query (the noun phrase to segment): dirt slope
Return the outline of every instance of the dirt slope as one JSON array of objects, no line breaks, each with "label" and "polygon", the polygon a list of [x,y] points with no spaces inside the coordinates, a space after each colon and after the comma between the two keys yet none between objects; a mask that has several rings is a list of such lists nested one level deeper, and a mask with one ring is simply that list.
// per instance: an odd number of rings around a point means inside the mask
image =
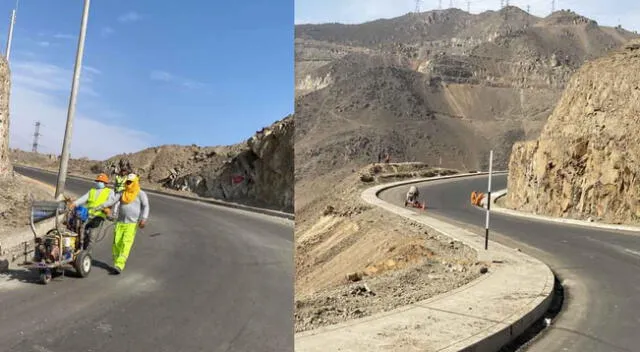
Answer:
[{"label": "dirt slope", "polygon": [[295,233],[296,253],[295,259],[296,267],[295,295],[296,303],[296,331],[302,331],[376,313],[419,301],[460,286],[479,276],[481,267],[487,263],[477,263],[477,255],[473,250],[447,238],[435,235],[421,225],[370,206],[361,200],[360,195],[363,190],[378,183],[416,177],[426,177],[456,173],[451,170],[434,169],[420,163],[371,165],[344,178],[342,182],[334,184],[332,192],[322,194],[296,214],[296,229]]},{"label": "dirt slope", "polygon": [[516,7],[474,15],[455,9],[432,11],[354,25],[330,24],[296,26],[296,160],[296,180],[317,177],[363,165],[376,160],[380,150],[387,150],[394,160],[415,160],[443,166],[462,169],[486,169],[489,149],[494,148],[497,168],[506,168],[513,143],[519,140],[537,138],[572,73],[586,60],[599,57],[637,35],[619,28],[600,27],[596,22],[569,11],[559,11],[545,18],[533,17]]},{"label": "dirt slope", "polygon": [[640,128],[640,39],[627,44],[624,48],[606,57],[586,63],[574,76],[538,140],[514,145],[511,160],[506,205],[513,208],[561,217],[587,218],[617,223],[640,223],[640,183],[639,174],[640,136],[637,132]]}]

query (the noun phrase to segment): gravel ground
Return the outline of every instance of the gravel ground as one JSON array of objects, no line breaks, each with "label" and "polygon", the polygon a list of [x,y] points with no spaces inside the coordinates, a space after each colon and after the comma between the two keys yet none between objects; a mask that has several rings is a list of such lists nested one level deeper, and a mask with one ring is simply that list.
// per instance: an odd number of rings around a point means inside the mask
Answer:
[{"label": "gravel ground", "polygon": [[379,313],[424,300],[468,283],[481,275],[481,268],[489,268],[488,264],[477,262],[477,253],[470,248],[420,224],[363,203],[358,196],[366,188],[372,186],[371,182],[362,183],[361,176],[366,169],[332,185],[332,193],[307,202],[308,206],[296,212],[296,259],[295,332],[301,332]]},{"label": "gravel ground", "polygon": [[49,200],[53,199],[53,190],[39,183],[32,181],[20,175],[14,177],[0,178],[0,237],[4,235],[9,234],[19,228],[25,227],[29,225],[29,216],[31,200]]}]

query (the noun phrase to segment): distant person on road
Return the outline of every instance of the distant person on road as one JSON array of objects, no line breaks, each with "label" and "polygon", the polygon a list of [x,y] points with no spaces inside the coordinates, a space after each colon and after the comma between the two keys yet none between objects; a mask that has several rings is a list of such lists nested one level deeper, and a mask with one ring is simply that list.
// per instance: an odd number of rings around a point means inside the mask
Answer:
[{"label": "distant person on road", "polygon": [[129,174],[125,181],[125,190],[117,197],[109,202],[105,203],[102,207],[109,207],[114,206],[114,216],[116,220],[113,245],[112,249],[113,259],[113,274],[120,274],[124,269],[127,260],[134,242],[138,227],[143,229],[146,225],[150,210],[148,198],[146,193],[140,189],[139,180],[138,176],[134,174]]},{"label": "distant person on road", "polygon": [[132,172],[130,163],[124,159],[120,159],[119,164],[119,173],[115,176],[114,189],[116,193],[120,193],[124,192],[125,188],[125,183],[127,176]]},{"label": "distant person on road", "polygon": [[91,218],[85,226],[85,230],[83,244],[83,250],[92,251],[92,246],[93,238],[92,234],[95,229],[101,226],[110,213],[108,207],[100,208],[106,203],[117,199],[113,191],[105,186],[109,181],[107,174],[102,173],[97,176],[95,180],[95,184],[86,194],[74,201],[71,205],[72,210],[79,206],[85,206],[88,210],[89,216]]},{"label": "distant person on road", "polygon": [[419,195],[419,191],[416,186],[411,186],[408,191],[406,195],[406,198],[405,203],[408,204],[415,204],[418,200]]}]

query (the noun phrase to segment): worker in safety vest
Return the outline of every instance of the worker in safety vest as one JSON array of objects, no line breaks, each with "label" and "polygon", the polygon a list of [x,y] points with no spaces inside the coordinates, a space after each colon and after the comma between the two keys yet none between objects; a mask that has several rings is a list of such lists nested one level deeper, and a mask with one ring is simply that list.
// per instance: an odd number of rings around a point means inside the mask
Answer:
[{"label": "worker in safety vest", "polygon": [[93,241],[92,234],[93,230],[99,227],[110,214],[110,209],[97,209],[98,207],[115,198],[115,194],[111,189],[106,187],[109,181],[107,174],[102,173],[97,176],[95,180],[95,185],[85,194],[73,202],[71,206],[74,208],[78,206],[85,206],[88,210],[90,219],[85,226],[85,231],[83,244],[84,250],[91,250],[91,246]]},{"label": "worker in safety vest", "polygon": [[118,195],[113,199],[101,206],[105,208],[113,206],[115,221],[114,238],[112,250],[114,263],[112,269],[112,274],[119,274],[123,271],[133,245],[138,228],[144,228],[148,219],[150,210],[148,198],[146,193],[140,189],[139,178],[136,174],[128,174],[126,182],[126,188],[124,193]]},{"label": "worker in safety vest", "polygon": [[118,172],[115,177],[114,187],[115,193],[120,193],[124,192],[126,187],[125,183],[128,174],[132,173],[132,169],[129,160],[125,159],[119,159]]}]

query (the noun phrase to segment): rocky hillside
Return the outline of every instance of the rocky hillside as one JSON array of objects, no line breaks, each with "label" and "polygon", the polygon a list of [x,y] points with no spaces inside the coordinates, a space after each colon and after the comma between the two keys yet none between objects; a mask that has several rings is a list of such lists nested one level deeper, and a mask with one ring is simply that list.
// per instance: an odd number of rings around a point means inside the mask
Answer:
[{"label": "rocky hillside", "polygon": [[[70,161],[70,171],[77,174],[92,175],[102,172],[112,173],[121,158],[127,158],[146,185],[158,186],[175,190],[189,192],[202,196],[293,212],[293,117],[289,116],[258,132],[244,143],[231,146],[210,147],[167,145],[151,148],[132,154],[117,155],[105,161],[97,161],[78,159]],[[11,155],[15,162],[55,169],[59,160],[55,156],[40,155],[14,150]]]},{"label": "rocky hillside", "polygon": [[514,146],[509,166],[508,193],[505,204],[509,207],[554,216],[581,218],[591,217],[595,220],[618,223],[636,223],[640,222],[640,134],[640,40],[634,40],[609,56],[587,63],[574,75],[563,96],[544,128],[538,140],[524,143],[518,143]]},{"label": "rocky hillside", "polygon": [[494,148],[496,168],[506,168],[514,141],[537,138],[570,77],[587,60],[599,57],[638,35],[622,29],[599,26],[596,22],[569,11],[559,11],[545,18],[532,16],[516,7],[474,15],[455,9],[432,11],[354,25],[330,24],[296,25],[296,179],[313,178],[336,170],[356,168],[377,159],[379,151],[386,150],[393,160],[422,161],[434,165],[467,170],[487,168],[488,149]]}]

